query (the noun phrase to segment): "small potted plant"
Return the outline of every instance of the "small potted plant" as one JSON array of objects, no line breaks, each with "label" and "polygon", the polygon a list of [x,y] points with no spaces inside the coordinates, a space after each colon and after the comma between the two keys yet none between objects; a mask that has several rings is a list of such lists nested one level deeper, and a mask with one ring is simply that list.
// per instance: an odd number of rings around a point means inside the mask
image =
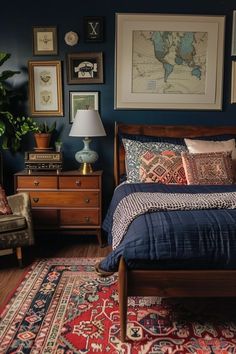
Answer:
[{"label": "small potted plant", "polygon": [[48,149],[49,147],[52,133],[56,130],[56,122],[52,123],[52,125],[48,125],[47,122],[43,122],[42,124],[38,124],[38,131],[34,133],[34,136],[36,144],[36,149],[43,150]]}]

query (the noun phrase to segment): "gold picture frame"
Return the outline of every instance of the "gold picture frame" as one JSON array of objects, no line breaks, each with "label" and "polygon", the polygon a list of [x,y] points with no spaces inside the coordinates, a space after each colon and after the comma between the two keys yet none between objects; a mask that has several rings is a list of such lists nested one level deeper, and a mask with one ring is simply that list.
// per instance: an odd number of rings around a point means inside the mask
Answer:
[{"label": "gold picture frame", "polygon": [[185,15],[118,13],[116,17],[115,72],[115,109],[163,109],[222,110],[224,43],[225,16]]},{"label": "gold picture frame", "polygon": [[231,54],[232,56],[236,56],[236,10],[233,11],[232,26],[232,39],[231,50]]},{"label": "gold picture frame", "polygon": [[236,61],[232,61],[232,65],[231,80],[231,103],[236,103]]},{"label": "gold picture frame", "polygon": [[33,29],[33,55],[56,55],[58,54],[57,33],[57,27],[55,26],[43,27],[38,26],[34,26]]},{"label": "gold picture frame", "polygon": [[61,61],[57,60],[53,61],[33,61],[28,61],[29,81],[29,96],[31,115],[34,116],[63,116],[63,109],[62,86]]}]

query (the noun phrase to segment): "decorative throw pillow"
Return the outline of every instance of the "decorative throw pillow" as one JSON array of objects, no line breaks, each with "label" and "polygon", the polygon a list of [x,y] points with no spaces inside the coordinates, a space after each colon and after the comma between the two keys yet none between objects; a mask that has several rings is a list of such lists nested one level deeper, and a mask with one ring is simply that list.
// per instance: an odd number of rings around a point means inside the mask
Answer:
[{"label": "decorative throw pillow", "polygon": [[165,184],[187,184],[187,182],[183,165],[181,155],[176,155],[169,153],[157,154],[148,151],[144,153],[141,157],[140,172],[140,182],[153,182]]},{"label": "decorative throw pillow", "polygon": [[233,184],[233,172],[232,163],[231,152],[200,153],[193,154],[184,152],[181,154],[188,185],[189,184],[213,185],[220,184]]},{"label": "decorative throw pillow", "polygon": [[185,138],[184,140],[188,149],[189,153],[198,153],[219,152],[225,152],[232,151],[232,159],[236,159],[235,139],[232,139],[224,141],[216,141],[202,140]]},{"label": "decorative throw pillow", "polygon": [[0,215],[12,214],[12,211],[8,203],[7,198],[5,192],[5,191],[0,184]]},{"label": "decorative throw pillow", "polygon": [[173,143],[167,142],[145,142],[143,143],[138,141],[127,139],[122,139],[123,144],[125,149],[126,169],[127,177],[127,181],[132,183],[136,183],[140,181],[139,177],[140,161],[141,156],[147,151],[157,153],[161,153],[164,151],[173,151],[177,154],[179,154],[183,151],[187,151],[186,145],[177,145]]}]

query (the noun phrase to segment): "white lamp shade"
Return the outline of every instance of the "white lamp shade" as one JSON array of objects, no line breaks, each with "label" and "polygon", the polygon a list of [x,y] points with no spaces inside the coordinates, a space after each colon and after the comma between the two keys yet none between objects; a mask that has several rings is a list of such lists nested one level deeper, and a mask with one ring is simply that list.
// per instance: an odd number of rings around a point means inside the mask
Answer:
[{"label": "white lamp shade", "polygon": [[69,136],[80,137],[88,137],[105,136],[106,134],[99,114],[97,110],[93,110],[87,109],[89,110],[77,110],[73,124],[70,131]]}]

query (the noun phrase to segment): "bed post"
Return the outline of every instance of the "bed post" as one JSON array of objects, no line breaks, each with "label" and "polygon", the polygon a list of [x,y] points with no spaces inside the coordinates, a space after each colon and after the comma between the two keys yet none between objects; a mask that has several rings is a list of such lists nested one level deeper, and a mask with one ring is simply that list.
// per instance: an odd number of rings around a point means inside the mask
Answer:
[{"label": "bed post", "polygon": [[119,305],[120,321],[120,325],[121,341],[124,342],[126,337],[127,316],[127,303],[128,299],[127,294],[127,274],[125,261],[123,257],[121,257],[120,260],[119,264],[118,277],[118,284],[119,290],[118,288],[119,296]]},{"label": "bed post", "polygon": [[119,142],[118,131],[118,126],[117,122],[115,122],[114,137],[114,179],[115,185],[116,187],[119,183],[119,163],[118,165],[119,157],[119,150],[118,146]]}]

